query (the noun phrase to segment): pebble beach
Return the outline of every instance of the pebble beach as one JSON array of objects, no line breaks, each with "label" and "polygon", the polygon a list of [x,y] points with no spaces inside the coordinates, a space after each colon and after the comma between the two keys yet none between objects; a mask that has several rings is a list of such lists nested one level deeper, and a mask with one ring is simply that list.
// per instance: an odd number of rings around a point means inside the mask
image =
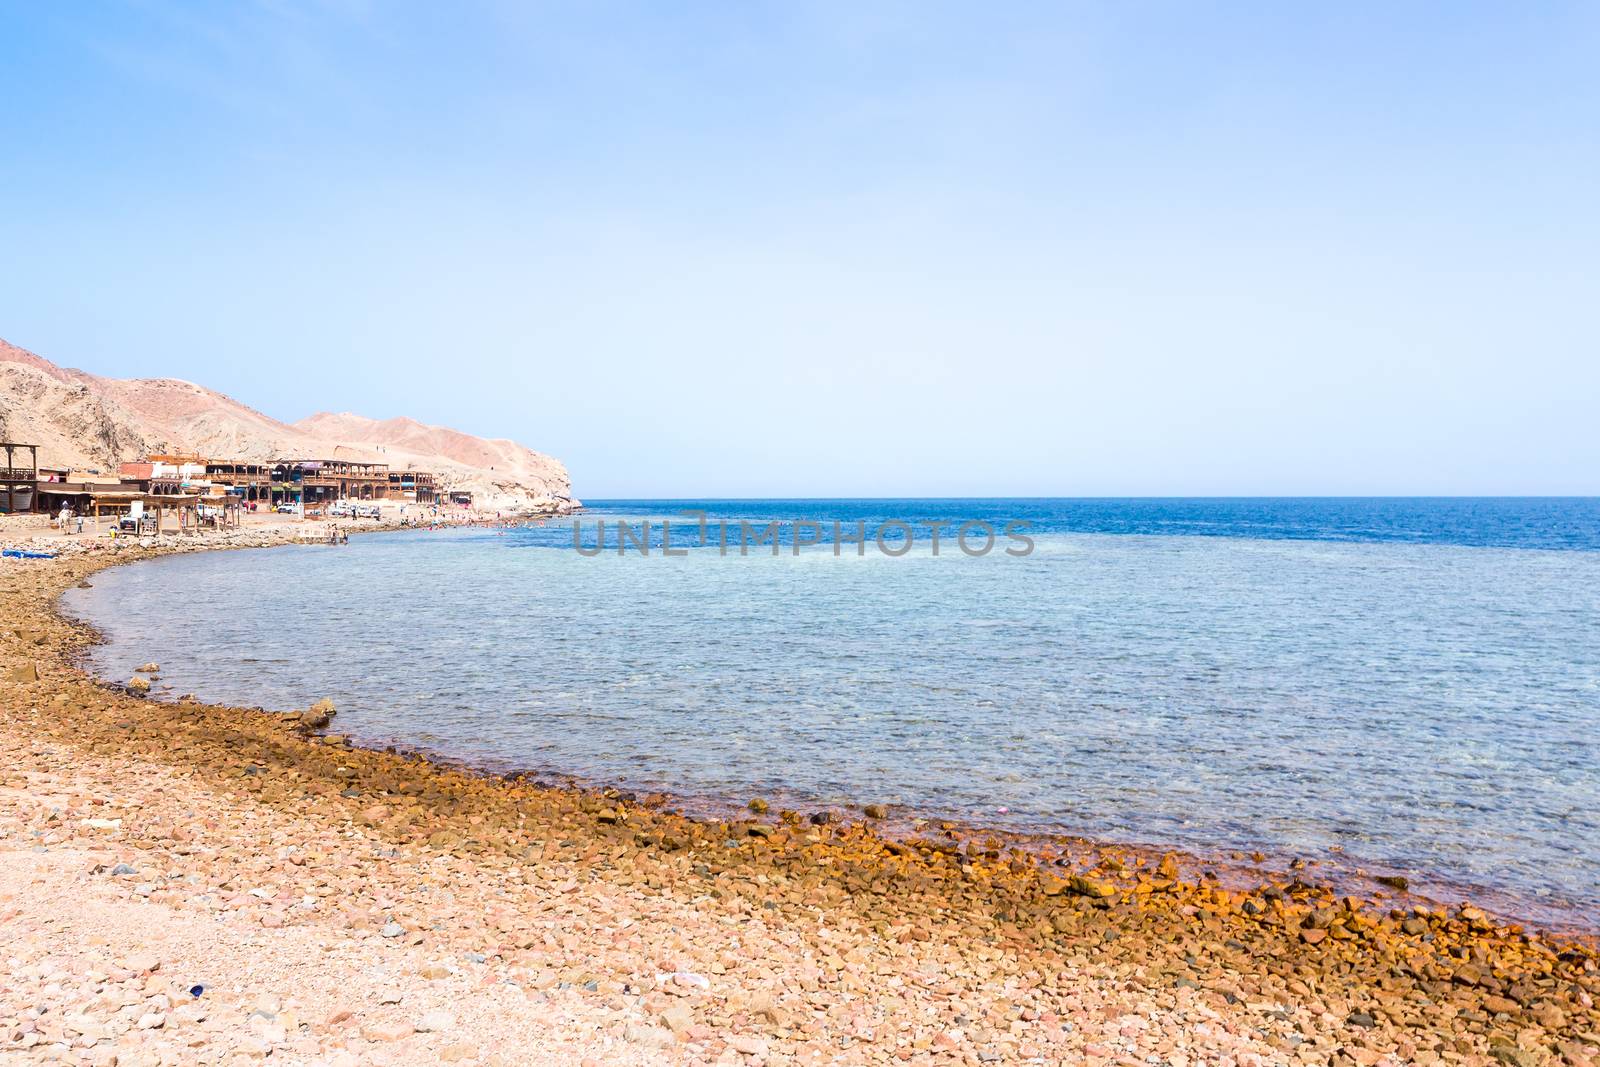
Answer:
[{"label": "pebble beach", "polygon": [[412,753],[352,747],[325,705],[285,714],[146,697],[139,682],[100,683],[76,666],[97,635],[57,613],[56,598],[104,567],[167,552],[268,545],[295,536],[290,530],[249,530],[208,541],[169,539],[0,563],[0,1002],[0,1061],[108,1064],[320,1063],[607,1064],[687,1063],[1140,1064],[1592,1064],[1600,1054],[1600,955],[1591,939],[1530,931],[1472,906],[1320,884],[1306,870],[1248,867],[1217,879],[1191,858],[1109,846],[1043,849],[937,822],[890,834],[878,811],[813,816],[753,798],[741,817],[688,818],[664,798],[478,774]]}]

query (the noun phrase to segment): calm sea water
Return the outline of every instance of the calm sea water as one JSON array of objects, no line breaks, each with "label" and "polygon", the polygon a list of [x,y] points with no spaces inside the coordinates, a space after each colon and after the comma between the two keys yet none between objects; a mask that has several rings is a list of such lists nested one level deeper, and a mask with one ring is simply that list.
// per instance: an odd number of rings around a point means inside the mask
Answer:
[{"label": "calm sea water", "polygon": [[[1525,914],[1600,927],[1600,500],[1345,500],[609,501],[583,515],[580,542],[594,547],[596,520],[610,523],[600,556],[575,552],[572,526],[369,535],[338,549],[311,546],[173,557],[106,572],[66,601],[107,633],[92,666],[120,680],[147,659],[162,662],[165,692],[284,709],[332,696],[340,729],[366,742],[411,744],[497,769],[533,768],[643,789],[739,801],[758,794],[798,805],[888,802],[992,825],[1216,851],[1253,848],[1405,872],[1441,893],[1508,894]],[[798,521],[832,524],[911,522],[917,539],[900,558],[849,546],[790,549]],[[747,556],[702,547],[686,507],[757,525],[779,520],[780,555],[765,546]],[[951,547],[955,523],[1029,521],[1032,554],[970,557]],[[684,557],[663,557],[656,523],[650,556],[616,554],[616,520],[670,517]],[[950,521],[935,557],[925,522]]]}]

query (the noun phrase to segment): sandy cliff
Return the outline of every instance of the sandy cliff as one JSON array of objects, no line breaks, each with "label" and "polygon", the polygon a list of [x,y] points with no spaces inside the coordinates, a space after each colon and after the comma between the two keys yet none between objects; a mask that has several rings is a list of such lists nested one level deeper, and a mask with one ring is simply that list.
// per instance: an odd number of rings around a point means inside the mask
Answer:
[{"label": "sandy cliff", "polygon": [[505,439],[486,439],[405,418],[375,420],[356,415],[320,413],[294,424],[283,423],[213,390],[177,379],[111,379],[60,366],[0,339],[0,439],[40,444],[40,464],[106,469],[153,452],[176,452],[245,459],[286,457],[359,459],[386,462],[393,468],[435,471],[444,487],[472,490],[477,501],[491,507],[572,495],[569,476],[560,461]]}]

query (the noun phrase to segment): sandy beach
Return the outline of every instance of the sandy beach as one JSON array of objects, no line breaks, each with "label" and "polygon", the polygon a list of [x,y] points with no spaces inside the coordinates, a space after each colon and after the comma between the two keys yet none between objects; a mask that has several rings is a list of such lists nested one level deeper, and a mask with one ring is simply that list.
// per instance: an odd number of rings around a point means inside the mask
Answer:
[{"label": "sandy beach", "polygon": [[[871,814],[822,824],[754,802],[747,818],[696,821],[667,810],[661,799],[479,776],[404,753],[357,750],[312,711],[286,715],[184,701],[167,705],[89,678],[74,665],[94,634],[55,613],[56,597],[105,566],[181,549],[263,545],[299,536],[293,522],[250,526],[236,535],[0,563],[0,957],[0,1058],[14,1062],[157,1063],[651,1063],[1590,1064],[1600,1052],[1600,960],[1592,943],[1524,931],[1470,906],[1430,907],[1391,893],[1358,900],[1301,880],[1306,872],[1261,870],[1254,886],[1191,877],[1191,863],[1105,846],[1088,857],[1027,855],[1008,843],[934,825],[907,839],[881,835]],[[8,545],[33,536],[8,527]]]}]

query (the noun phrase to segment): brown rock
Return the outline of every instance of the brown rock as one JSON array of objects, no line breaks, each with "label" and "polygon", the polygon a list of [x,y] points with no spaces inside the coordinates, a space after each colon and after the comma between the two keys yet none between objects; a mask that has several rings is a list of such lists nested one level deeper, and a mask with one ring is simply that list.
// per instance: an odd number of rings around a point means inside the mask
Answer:
[{"label": "brown rock", "polygon": [[1482,1002],[1484,1009],[1492,1014],[1503,1013],[1508,1014],[1518,1014],[1521,1010],[1521,1006],[1515,1001],[1505,997],[1492,994],[1484,997]]}]

